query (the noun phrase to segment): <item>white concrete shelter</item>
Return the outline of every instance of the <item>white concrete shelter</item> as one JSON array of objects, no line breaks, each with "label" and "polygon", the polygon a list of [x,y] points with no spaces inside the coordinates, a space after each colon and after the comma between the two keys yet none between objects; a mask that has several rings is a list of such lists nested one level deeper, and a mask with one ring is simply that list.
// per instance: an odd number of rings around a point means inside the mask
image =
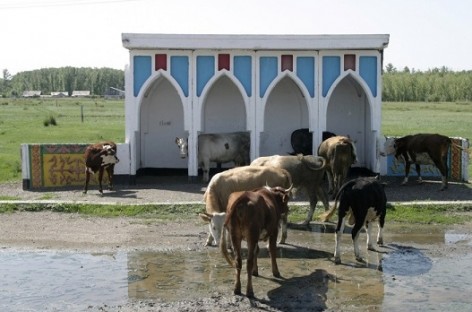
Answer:
[{"label": "white concrete shelter", "polygon": [[[382,93],[381,76],[383,51],[389,43],[389,35],[383,34],[359,35],[219,35],[122,33],[123,47],[129,50],[129,65],[125,71],[126,89],[125,104],[126,126],[126,143],[129,147],[129,175],[134,177],[139,169],[150,168],[187,168],[189,177],[198,176],[197,157],[197,138],[200,133],[220,133],[238,131],[249,131],[251,139],[251,159],[272,154],[286,155],[292,151],[290,136],[295,129],[309,128],[313,135],[313,152],[315,156],[323,131],[329,131],[341,135],[348,135],[355,140],[359,162],[355,165],[380,172],[379,143],[381,139],[381,117]],[[189,137],[189,154],[187,159],[181,159],[174,141],[176,137]],[[128,167],[122,162],[121,168]]]}]

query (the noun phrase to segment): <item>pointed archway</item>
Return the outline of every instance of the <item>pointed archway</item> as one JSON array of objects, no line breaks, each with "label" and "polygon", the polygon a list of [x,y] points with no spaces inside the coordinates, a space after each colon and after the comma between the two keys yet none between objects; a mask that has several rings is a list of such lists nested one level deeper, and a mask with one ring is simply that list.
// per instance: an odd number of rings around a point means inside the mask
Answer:
[{"label": "pointed archway", "polygon": [[307,102],[305,96],[295,81],[289,76],[283,76],[275,85],[271,90],[266,102],[264,112],[264,131],[260,133],[260,144],[259,152],[260,156],[275,155],[286,155],[293,150],[291,145],[290,138],[292,132],[297,129],[309,127],[309,115]]},{"label": "pointed archway", "polygon": [[240,131],[247,131],[246,123],[247,117],[245,103],[240,91],[234,82],[226,75],[222,75],[216,79],[205,94],[204,103],[202,110],[202,126],[201,128],[203,133],[222,133]]},{"label": "pointed archway", "polygon": [[184,129],[184,115],[182,101],[177,91],[170,81],[164,76],[159,76],[147,88],[142,98],[140,110],[140,142],[141,146],[140,163],[138,168],[187,168],[187,159],[182,159],[176,156],[177,153],[174,144],[175,137],[186,137],[187,135]]},{"label": "pointed archway", "polygon": [[326,115],[326,130],[334,133],[338,135],[343,135],[348,136],[355,141],[357,152],[358,162],[355,166],[365,167],[369,167],[369,151],[371,150],[366,148],[372,144],[376,144],[372,140],[371,131],[372,133],[371,114],[372,114],[367,94],[361,84],[357,81],[353,75],[349,74],[339,80],[330,95]]}]

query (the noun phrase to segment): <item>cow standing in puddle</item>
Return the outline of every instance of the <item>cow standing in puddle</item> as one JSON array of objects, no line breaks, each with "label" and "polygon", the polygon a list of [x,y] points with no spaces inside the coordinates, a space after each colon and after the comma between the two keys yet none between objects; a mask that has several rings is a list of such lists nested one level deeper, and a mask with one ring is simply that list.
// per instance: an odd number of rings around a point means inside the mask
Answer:
[{"label": "cow standing in puddle", "polygon": [[[250,161],[250,137],[248,132],[233,132],[231,133],[224,133],[218,134],[214,133],[202,134],[198,135],[198,165],[202,168],[203,174],[203,181],[208,183],[209,179],[210,162],[223,163],[234,162],[235,166],[239,166],[248,165]],[[180,150],[180,154],[181,158],[186,158],[188,155],[188,141],[184,138],[176,138],[175,141]]]},{"label": "cow standing in puddle", "polygon": [[335,202],[330,211],[321,216],[321,220],[325,222],[329,220],[337,209],[338,211],[338,220],[335,232],[335,249],[334,256],[336,265],[341,263],[340,250],[340,243],[346,221],[353,226],[351,234],[354,246],[354,251],[356,260],[362,262],[364,261],[360,255],[359,243],[358,240],[361,229],[365,226],[367,234],[367,250],[374,250],[371,234],[371,222],[378,220],[378,229],[377,244],[383,245],[383,229],[385,221],[387,200],[383,185],[378,181],[377,177],[361,177],[349,181],[343,184],[336,196]]},{"label": "cow standing in puddle", "polygon": [[397,138],[388,138],[385,143],[384,148],[384,152],[380,154],[384,156],[394,154],[397,159],[402,159],[405,163],[405,176],[402,185],[407,184],[411,164],[415,164],[416,169],[418,176],[418,182],[422,184],[422,181],[420,165],[435,165],[441,173],[442,179],[442,185],[440,190],[444,190],[448,188],[448,170],[447,159],[449,150],[452,143],[451,139],[449,137],[438,134],[415,134]]},{"label": "cow standing in puddle", "polygon": [[[258,241],[262,240],[265,241],[269,240],[269,250],[273,276],[279,278],[281,277],[276,260],[276,244],[278,233],[278,227],[282,216],[288,214],[288,204],[291,188],[287,189],[280,187],[270,187],[266,186],[252,191],[233,192],[228,199],[227,213],[221,238],[220,247],[222,254],[230,265],[236,269],[236,279],[234,287],[234,295],[241,295],[241,282],[240,278],[242,266],[241,247],[241,241],[245,240],[247,244],[248,255],[247,256],[247,284],[246,295],[249,297],[254,297],[254,293],[252,283],[252,276],[258,276],[258,270],[257,259],[259,251]],[[226,234],[228,233],[231,239],[231,246],[234,252],[234,258],[230,257],[226,243]]]}]

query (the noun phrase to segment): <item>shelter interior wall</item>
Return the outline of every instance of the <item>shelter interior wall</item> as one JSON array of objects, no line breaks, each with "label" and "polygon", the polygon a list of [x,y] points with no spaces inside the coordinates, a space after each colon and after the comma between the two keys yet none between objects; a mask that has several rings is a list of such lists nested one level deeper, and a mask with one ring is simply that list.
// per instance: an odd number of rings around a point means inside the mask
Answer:
[{"label": "shelter interior wall", "polygon": [[264,130],[260,135],[261,142],[260,145],[260,156],[265,156],[278,154],[281,155],[286,155],[293,150],[291,144],[290,137],[292,132],[297,129],[309,127],[308,113],[308,109],[306,101],[301,91],[294,81],[288,78],[284,78],[274,87],[267,100],[264,116]]},{"label": "shelter interior wall", "polygon": [[183,128],[184,119],[182,104],[177,92],[167,79],[159,79],[152,88],[148,95],[143,101],[141,107],[141,145],[143,150],[141,156],[141,166],[151,168],[151,167],[170,168],[187,168],[187,159],[183,159],[176,157],[178,150],[174,145],[175,137],[186,137],[187,135]]},{"label": "shelter interior wall", "polygon": [[217,80],[208,92],[204,106],[203,123],[202,131],[206,133],[219,133],[239,131],[246,131],[246,112],[243,98],[235,84],[228,77],[222,77],[218,80]]},{"label": "shelter interior wall", "polygon": [[338,135],[344,135],[348,136],[355,141],[357,152],[358,162],[357,166],[366,166],[366,153],[365,151],[367,142],[366,137],[367,133],[371,128],[369,116],[370,112],[365,93],[358,83],[351,78],[345,78],[337,85],[333,92],[329,101],[327,112],[327,130]]}]

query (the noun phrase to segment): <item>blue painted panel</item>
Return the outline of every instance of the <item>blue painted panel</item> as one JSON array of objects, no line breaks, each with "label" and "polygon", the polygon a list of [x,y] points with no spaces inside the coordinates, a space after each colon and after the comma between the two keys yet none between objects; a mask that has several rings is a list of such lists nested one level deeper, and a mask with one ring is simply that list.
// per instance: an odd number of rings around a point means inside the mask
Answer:
[{"label": "blue painted panel", "polygon": [[189,60],[187,56],[173,56],[170,58],[171,64],[171,76],[175,79],[182,89],[185,96],[188,97],[189,89],[188,83],[189,67]]},{"label": "blue painted panel", "polygon": [[309,92],[311,97],[314,97],[315,91],[315,87],[314,89],[315,83],[315,79],[314,75],[315,71],[315,62],[314,64],[315,58],[313,57],[298,57],[297,60],[297,75],[302,81],[306,87]]},{"label": "blue painted panel", "polygon": [[359,61],[360,65],[359,72],[360,70],[360,75],[365,81],[369,87],[374,97],[378,96],[377,95],[377,57],[373,56],[361,56]]},{"label": "blue painted panel", "polygon": [[262,98],[271,82],[274,80],[277,75],[278,61],[277,57],[261,57],[260,60],[260,97]]},{"label": "blue painted panel", "polygon": [[133,61],[133,70],[134,84],[133,89],[135,98],[138,94],[142,86],[151,75],[152,69],[152,60],[151,56],[134,56]]},{"label": "blue painted panel", "polygon": [[215,57],[213,56],[197,56],[197,92],[197,96],[200,96],[205,86],[210,79],[214,76],[215,72]]},{"label": "blue painted panel", "polygon": [[[394,157],[394,155],[387,155],[387,176],[405,176],[405,165],[403,160],[399,160]],[[441,174],[437,167],[433,165],[420,165],[421,175],[423,177],[441,177]],[[409,176],[416,178],[417,176],[415,165],[410,165],[410,171]],[[447,163],[449,168],[451,168],[451,160],[450,153],[449,151]],[[451,177],[451,170],[448,170],[448,176]]]},{"label": "blue painted panel", "polygon": [[325,97],[327,94],[334,81],[339,77],[340,73],[340,62],[341,60],[339,56],[327,56],[323,57],[323,70],[322,74],[323,86],[323,96]]},{"label": "blue painted panel", "polygon": [[234,56],[234,74],[244,87],[248,97],[251,97],[252,93],[252,65],[250,56]]}]

